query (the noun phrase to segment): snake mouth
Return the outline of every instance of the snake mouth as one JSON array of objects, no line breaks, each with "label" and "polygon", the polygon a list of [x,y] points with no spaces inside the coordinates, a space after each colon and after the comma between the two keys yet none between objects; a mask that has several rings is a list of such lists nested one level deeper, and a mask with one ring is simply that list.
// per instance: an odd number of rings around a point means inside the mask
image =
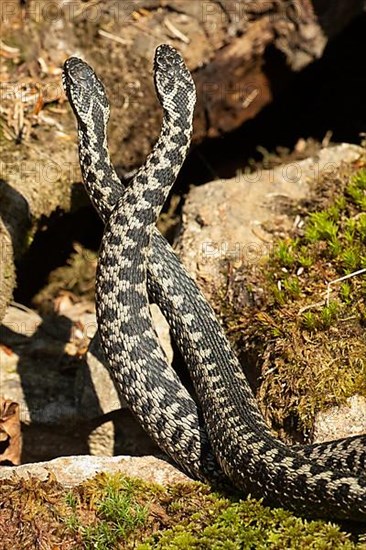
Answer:
[{"label": "snake mouth", "polygon": [[79,58],[71,57],[64,62],[62,76],[62,81],[65,92],[68,99],[71,105],[73,105],[71,91],[71,87],[73,83],[72,72],[73,72],[73,68],[77,62]]}]

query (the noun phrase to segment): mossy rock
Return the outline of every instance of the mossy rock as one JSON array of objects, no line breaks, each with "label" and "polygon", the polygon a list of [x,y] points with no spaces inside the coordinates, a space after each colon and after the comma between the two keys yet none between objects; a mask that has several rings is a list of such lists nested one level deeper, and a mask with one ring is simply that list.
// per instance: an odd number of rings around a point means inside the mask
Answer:
[{"label": "mossy rock", "polygon": [[[228,283],[231,288],[225,290],[225,299],[220,302],[225,323],[231,338],[245,364],[252,363],[255,372],[259,373],[261,382],[257,395],[263,412],[274,429],[288,441],[303,441],[311,434],[317,413],[346,402],[347,398],[356,395],[366,396],[366,342],[365,333],[366,309],[365,293],[366,285],[366,171],[361,162],[344,168],[336,178],[326,179],[315,189],[314,200],[299,206],[299,218],[301,222],[286,238],[276,242],[270,255],[263,264],[250,271],[247,266],[239,267]],[[236,298],[241,292],[251,296],[251,305],[244,309],[236,307]],[[234,300],[228,301],[227,296],[235,296]]]},{"label": "mossy rock", "polygon": [[147,483],[118,474],[113,475],[99,474],[94,478],[69,491],[50,478],[46,483],[35,479],[5,481],[1,483],[2,495],[0,507],[2,521],[0,525],[2,549],[14,548],[14,540],[24,550],[39,547],[65,549],[136,549],[140,550],[237,549],[291,548],[302,549],[361,549],[366,547],[362,540],[365,533],[348,532],[337,525],[323,521],[307,521],[281,509],[271,509],[252,499],[241,500],[233,496],[224,496],[213,492],[205,485],[198,483],[182,483],[165,487]]}]

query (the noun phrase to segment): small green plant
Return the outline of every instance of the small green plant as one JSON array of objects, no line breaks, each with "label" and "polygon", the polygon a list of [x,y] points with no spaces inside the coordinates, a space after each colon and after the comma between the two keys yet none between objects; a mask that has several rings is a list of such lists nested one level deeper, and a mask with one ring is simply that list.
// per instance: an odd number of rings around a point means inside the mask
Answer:
[{"label": "small green plant", "polygon": [[345,210],[347,206],[347,202],[346,198],[343,194],[336,198],[335,203],[336,206],[340,215]]},{"label": "small green plant", "polygon": [[338,302],[333,301],[323,308],[320,314],[320,317],[323,329],[330,327],[331,325],[337,317],[339,311],[339,307],[337,303]]},{"label": "small green plant", "polygon": [[332,258],[335,258],[341,253],[342,249],[342,245],[341,241],[337,238],[332,239],[334,240],[329,241],[328,245],[331,253]]},{"label": "small green plant", "polygon": [[68,506],[74,510],[76,508],[77,504],[77,498],[75,494],[71,491],[70,491],[66,494],[65,499],[65,501]]},{"label": "small green plant", "polygon": [[350,273],[360,268],[360,253],[359,249],[355,246],[350,246],[343,250],[340,255],[340,259],[346,273]]},{"label": "small green plant", "polygon": [[307,311],[302,314],[301,321],[301,327],[311,332],[316,330],[318,325],[317,319],[316,315],[312,312],[311,311]]},{"label": "small green plant", "polygon": [[306,248],[307,247],[301,247],[297,258],[299,263],[301,267],[307,269],[311,267],[313,263],[313,258],[309,252]]},{"label": "small green plant", "polygon": [[329,219],[335,221],[333,222],[337,222],[339,220],[341,213],[341,209],[338,203],[336,201],[333,205],[329,206],[326,210],[327,215]]},{"label": "small green plant", "polygon": [[71,531],[75,533],[78,532],[80,526],[80,522],[78,517],[73,511],[72,513],[63,519],[63,521],[66,527]]},{"label": "small green plant", "polygon": [[80,522],[79,524],[79,519],[76,513],[77,506],[79,502],[77,497],[75,493],[70,490],[65,496],[65,502],[70,509],[71,507],[71,513],[64,518],[64,522],[67,527],[70,531],[77,532],[79,528]]},{"label": "small green plant", "polygon": [[147,509],[134,502],[131,495],[120,491],[115,491],[112,487],[107,487],[106,495],[97,506],[98,511],[102,517],[109,521],[113,521],[119,534],[124,534],[134,529],[138,526],[144,523],[147,515]]},{"label": "small green plant", "polygon": [[272,287],[271,291],[274,301],[277,305],[282,306],[286,303],[286,296],[284,291],[276,284],[275,283]]},{"label": "small green plant", "polygon": [[340,295],[342,299],[345,303],[349,304],[351,300],[351,285],[347,282],[345,282],[340,285]]},{"label": "small green plant", "polygon": [[357,221],[357,232],[362,240],[363,241],[365,242],[366,240],[366,213],[361,213],[358,218]]},{"label": "small green plant", "polygon": [[301,317],[300,322],[301,327],[309,332],[313,332],[319,330],[323,330],[330,327],[337,317],[339,310],[339,305],[335,302],[330,302],[329,305],[324,307],[319,314],[309,311],[304,312]]},{"label": "small green plant", "polygon": [[337,238],[338,226],[330,217],[327,211],[313,212],[309,217],[305,232],[305,236],[308,242],[313,242],[321,240],[326,240],[333,241]]},{"label": "small green plant", "polygon": [[298,277],[294,276],[288,278],[284,280],[283,285],[283,287],[287,294],[292,298],[298,298],[301,294],[301,288],[300,286]]},{"label": "small green plant", "polygon": [[345,240],[347,244],[351,244],[354,242],[356,229],[356,220],[353,218],[346,220],[344,228],[344,240]]},{"label": "small green plant", "polygon": [[281,266],[288,268],[292,267],[295,261],[295,256],[293,252],[293,248],[294,242],[291,246],[288,242],[284,241],[280,241],[275,251],[275,257],[278,261]]},{"label": "small green plant", "polygon": [[358,172],[352,179],[346,189],[346,192],[351,199],[352,199],[355,204],[361,208],[361,210],[366,210],[366,168]]},{"label": "small green plant", "polygon": [[127,537],[129,534],[143,526],[148,516],[148,506],[143,506],[136,500],[135,495],[138,486],[130,480],[116,476],[105,476],[104,485],[96,490],[91,499],[97,518],[93,524],[86,525],[82,525],[76,516],[74,510],[77,502],[71,493],[66,496],[66,502],[72,508],[73,512],[65,521],[66,525],[72,530],[78,532],[82,539],[86,549],[92,549],[105,550],[117,547],[119,540]]},{"label": "small green plant", "polygon": [[106,523],[101,522],[96,525],[88,526],[79,526],[79,533],[81,534],[83,541],[85,550],[109,550],[116,547],[119,538],[123,533],[119,534],[118,530]]}]

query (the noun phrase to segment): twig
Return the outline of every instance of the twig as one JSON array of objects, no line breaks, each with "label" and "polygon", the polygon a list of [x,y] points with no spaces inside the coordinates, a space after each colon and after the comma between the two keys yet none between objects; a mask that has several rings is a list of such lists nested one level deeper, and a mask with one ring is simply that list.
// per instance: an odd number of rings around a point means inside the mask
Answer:
[{"label": "twig", "polygon": [[259,93],[259,89],[255,88],[252,92],[251,91],[248,95],[242,102],[242,107],[245,109],[249,107],[254,101],[258,95]]},{"label": "twig", "polygon": [[328,307],[329,305],[331,289],[331,285],[348,279],[366,272],[366,268],[364,268],[357,271],[339,278],[338,278],[327,283],[326,304]]},{"label": "twig", "polygon": [[129,40],[124,39],[116,35],[102,29],[99,29],[98,32],[99,35],[103,37],[114,41],[123,45],[127,45],[131,44],[131,41]]},{"label": "twig", "polygon": [[300,315],[307,310],[317,308],[321,306],[324,306],[324,301],[320,301],[322,302],[318,302],[307,305],[300,308],[297,314],[298,316]]},{"label": "twig", "polygon": [[10,46],[6,44],[1,40],[0,41],[0,49],[7,53],[7,54],[14,55],[18,55],[20,51],[19,48],[15,48]]},{"label": "twig", "polygon": [[168,19],[169,18],[164,18],[164,23],[167,28],[173,35],[174,36],[183,42],[187,44],[191,43],[190,42],[190,39],[185,35],[171,23]]}]

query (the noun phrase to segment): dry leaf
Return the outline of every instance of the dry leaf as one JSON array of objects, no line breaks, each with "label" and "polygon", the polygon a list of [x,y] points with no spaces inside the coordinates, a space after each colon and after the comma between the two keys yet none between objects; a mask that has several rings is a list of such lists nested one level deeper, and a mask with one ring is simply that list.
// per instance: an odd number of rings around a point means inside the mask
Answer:
[{"label": "dry leaf", "polygon": [[21,442],[22,444],[20,424],[19,404],[13,401],[0,397],[0,464],[11,465],[19,465],[21,457]]}]

